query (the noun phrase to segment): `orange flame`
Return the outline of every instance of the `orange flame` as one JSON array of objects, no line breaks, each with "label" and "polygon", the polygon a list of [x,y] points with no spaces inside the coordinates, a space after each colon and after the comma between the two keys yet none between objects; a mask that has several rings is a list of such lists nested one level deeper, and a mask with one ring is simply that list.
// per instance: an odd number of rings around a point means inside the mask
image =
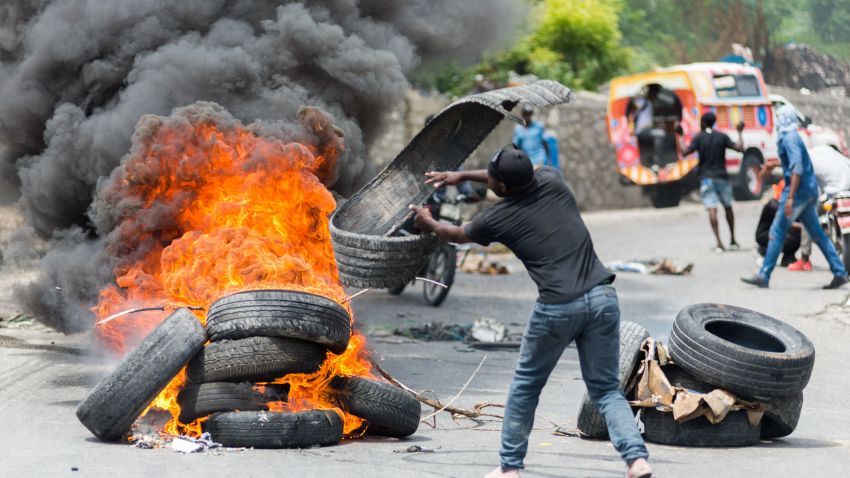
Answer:
[{"label": "orange flame", "polygon": [[[120,172],[104,195],[109,201],[135,205],[146,214],[172,215],[154,231],[142,220],[143,214],[127,214],[121,221],[106,249],[117,261],[115,284],[103,289],[94,312],[100,319],[130,308],[165,305],[170,307],[189,306],[209,307],[212,302],[225,295],[248,289],[291,289],[319,294],[341,303],[350,312],[339,280],[327,220],[335,208],[335,199],[321,181],[332,175],[342,144],[341,136],[320,146],[291,143],[260,137],[236,121],[223,125],[212,120],[170,121],[159,118],[154,129],[144,138],[134,138],[134,152],[124,160]],[[343,355],[330,354],[319,373],[284,377],[277,382],[291,384],[289,410],[335,407],[324,390],[334,374],[369,375],[369,362],[362,336],[354,336]],[[123,317],[97,326],[96,334],[119,353],[150,332],[168,313],[148,312]],[[181,424],[176,396],[186,380],[183,370],[150,406],[170,411],[173,417],[164,432],[200,435],[200,422]],[[329,119],[314,109],[299,118],[318,138],[336,137]],[[361,420],[343,413],[347,432],[360,426]],[[145,247],[147,251],[142,258],[132,253]],[[204,312],[195,312],[200,321],[205,322]]]}]

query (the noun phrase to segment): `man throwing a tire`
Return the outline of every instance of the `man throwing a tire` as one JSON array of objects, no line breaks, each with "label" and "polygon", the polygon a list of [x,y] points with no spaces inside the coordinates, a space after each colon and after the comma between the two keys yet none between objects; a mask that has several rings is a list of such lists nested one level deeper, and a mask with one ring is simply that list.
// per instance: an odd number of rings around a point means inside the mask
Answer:
[{"label": "man throwing a tire", "polygon": [[485,478],[518,477],[526,454],[540,393],[567,345],[576,340],[582,373],[589,395],[605,419],[611,440],[627,465],[627,478],[651,477],[647,451],[628,403],[619,387],[618,365],[620,314],[616,291],[612,285],[615,277],[600,262],[571,190],[555,170],[545,167],[535,171],[527,155],[513,145],[499,151],[490,162],[487,170],[455,172],[429,172],[426,183],[439,187],[456,184],[466,180],[487,183],[490,189],[503,200],[487,209],[461,227],[435,221],[426,209],[411,205],[416,214],[416,226],[423,231],[436,233],[441,239],[456,243],[474,242],[485,245],[495,242],[503,243],[522,261],[538,288],[539,296],[524,334],[519,358],[508,395],[501,438],[500,465]]}]

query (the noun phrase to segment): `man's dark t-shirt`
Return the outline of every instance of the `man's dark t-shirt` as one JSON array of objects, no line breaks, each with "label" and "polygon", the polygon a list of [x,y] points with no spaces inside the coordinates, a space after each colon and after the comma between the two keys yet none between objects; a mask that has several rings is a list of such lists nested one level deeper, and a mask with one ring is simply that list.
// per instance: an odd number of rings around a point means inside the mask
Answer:
[{"label": "man's dark t-shirt", "polygon": [[726,167],[726,148],[732,148],[735,146],[730,137],[723,133],[710,129],[699,133],[693,139],[691,144],[687,149],[684,155],[686,156],[696,151],[698,152],[699,162],[698,170],[700,179],[709,178],[730,179]]},{"label": "man's dark t-shirt", "polygon": [[463,227],[468,239],[483,245],[499,242],[505,245],[522,261],[539,290],[539,303],[563,303],[575,300],[603,281],[613,280],[614,274],[606,270],[596,255],[590,235],[581,217],[574,197],[568,186],[556,171],[550,168],[541,168],[535,172],[534,183],[529,190],[519,196],[509,197],[485,210]]}]

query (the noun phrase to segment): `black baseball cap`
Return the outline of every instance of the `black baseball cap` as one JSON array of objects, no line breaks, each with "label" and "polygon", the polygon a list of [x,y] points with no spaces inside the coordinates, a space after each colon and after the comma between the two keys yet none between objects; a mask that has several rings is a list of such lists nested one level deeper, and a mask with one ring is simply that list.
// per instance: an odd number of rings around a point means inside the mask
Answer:
[{"label": "black baseball cap", "polygon": [[511,145],[502,149],[493,157],[488,166],[488,174],[497,180],[503,183],[510,188],[521,188],[529,185],[533,181],[534,173],[533,166],[528,156],[521,150],[514,145]]}]

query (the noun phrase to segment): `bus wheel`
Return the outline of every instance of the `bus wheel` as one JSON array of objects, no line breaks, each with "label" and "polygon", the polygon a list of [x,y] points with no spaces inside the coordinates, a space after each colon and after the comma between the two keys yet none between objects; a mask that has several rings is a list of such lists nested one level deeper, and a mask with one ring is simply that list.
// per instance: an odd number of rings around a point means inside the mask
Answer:
[{"label": "bus wheel", "polygon": [[674,183],[672,184],[662,184],[648,187],[649,198],[652,204],[656,208],[668,208],[678,206],[681,198],[681,193],[679,183]]},{"label": "bus wheel", "polygon": [[762,165],[762,163],[755,154],[746,154],[743,159],[740,171],[735,179],[733,187],[734,196],[736,200],[756,200],[761,198],[764,188],[764,184],[759,175]]}]

